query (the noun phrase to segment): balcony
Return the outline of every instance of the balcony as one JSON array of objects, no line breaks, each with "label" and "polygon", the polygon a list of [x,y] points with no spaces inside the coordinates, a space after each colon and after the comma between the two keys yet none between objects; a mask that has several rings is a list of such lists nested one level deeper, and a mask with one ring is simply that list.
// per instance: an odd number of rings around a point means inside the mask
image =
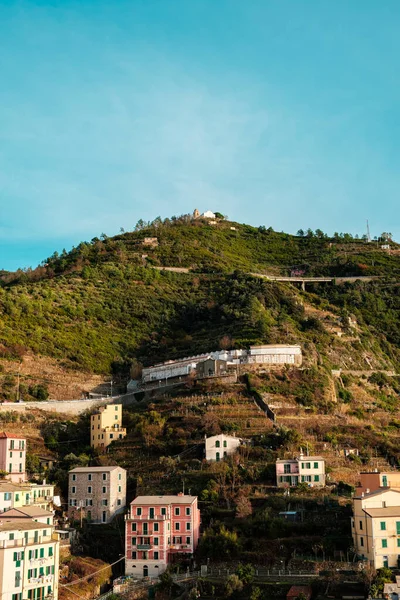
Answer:
[{"label": "balcony", "polygon": [[146,551],[151,550],[152,546],[151,544],[137,544],[136,548],[139,550]]}]

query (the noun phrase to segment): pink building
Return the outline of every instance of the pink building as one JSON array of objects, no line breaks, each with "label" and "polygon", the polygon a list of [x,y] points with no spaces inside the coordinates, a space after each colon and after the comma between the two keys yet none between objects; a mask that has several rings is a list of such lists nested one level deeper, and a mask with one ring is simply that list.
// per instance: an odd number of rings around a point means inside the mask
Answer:
[{"label": "pink building", "polygon": [[181,494],[176,495],[156,496],[139,496],[131,502],[129,513],[126,516],[126,537],[125,541],[126,567],[126,573],[141,578],[149,576],[156,577],[162,573],[177,554],[193,554],[198,544],[200,525],[200,512],[197,506],[197,497]]},{"label": "pink building", "polygon": [[26,458],[26,439],[20,436],[3,432],[0,435],[0,470],[8,472],[7,478],[13,482],[18,483],[26,481],[26,474],[25,470]]}]

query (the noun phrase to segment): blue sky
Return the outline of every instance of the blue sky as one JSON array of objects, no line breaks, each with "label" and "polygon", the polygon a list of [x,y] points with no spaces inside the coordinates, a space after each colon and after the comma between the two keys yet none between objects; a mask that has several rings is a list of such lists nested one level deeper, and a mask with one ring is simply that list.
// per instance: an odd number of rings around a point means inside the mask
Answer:
[{"label": "blue sky", "polygon": [[54,252],[104,233],[112,235],[122,227],[129,231],[138,220],[208,209],[221,211],[234,220],[294,232],[301,228],[364,233],[368,217],[373,235],[389,230],[399,239],[398,205],[400,194],[400,86],[398,78],[400,7],[399,1],[353,0],[98,0],[0,1],[0,269],[34,266]]}]

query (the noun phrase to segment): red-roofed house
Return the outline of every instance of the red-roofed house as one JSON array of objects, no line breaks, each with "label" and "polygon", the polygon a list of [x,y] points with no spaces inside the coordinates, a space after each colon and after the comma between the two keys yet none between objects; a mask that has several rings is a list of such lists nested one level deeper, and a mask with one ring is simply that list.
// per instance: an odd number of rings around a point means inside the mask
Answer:
[{"label": "red-roofed house", "polygon": [[0,470],[4,471],[8,474],[6,478],[16,483],[20,483],[26,481],[26,474],[25,470],[26,458],[26,439],[20,436],[4,432],[0,432]]}]

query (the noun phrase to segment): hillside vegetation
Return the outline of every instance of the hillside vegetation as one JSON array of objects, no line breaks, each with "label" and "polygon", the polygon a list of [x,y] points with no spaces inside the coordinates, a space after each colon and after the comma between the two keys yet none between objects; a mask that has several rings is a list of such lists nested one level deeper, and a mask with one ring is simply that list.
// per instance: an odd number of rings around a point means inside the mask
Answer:
[{"label": "hillside vegetation", "polygon": [[[400,270],[397,245],[391,243],[392,251],[381,250],[379,244],[356,239],[348,234],[338,234],[332,239],[318,231],[296,236],[221,220],[216,225],[183,217],[149,224],[139,223],[135,231],[108,238],[104,235],[61,255],[55,254],[34,270],[2,273],[0,292],[0,358],[18,361],[28,354],[56,359],[62,369],[104,374],[113,372],[127,378],[132,360],[136,359],[145,364],[218,348],[221,344],[239,347],[259,343],[302,343],[308,363],[322,363],[326,367],[397,369],[399,362],[400,329],[398,316],[400,307],[397,281]],[[251,277],[254,272],[290,275],[292,270],[309,275],[353,276],[374,275],[383,279],[351,285],[318,284],[304,292],[291,285]],[[154,266],[189,267],[190,273],[175,273],[155,270]],[[7,397],[15,384],[3,377],[2,397]],[[144,237],[157,237],[158,246],[144,245]],[[355,315],[357,325],[353,329],[349,326],[348,315]]]}]

